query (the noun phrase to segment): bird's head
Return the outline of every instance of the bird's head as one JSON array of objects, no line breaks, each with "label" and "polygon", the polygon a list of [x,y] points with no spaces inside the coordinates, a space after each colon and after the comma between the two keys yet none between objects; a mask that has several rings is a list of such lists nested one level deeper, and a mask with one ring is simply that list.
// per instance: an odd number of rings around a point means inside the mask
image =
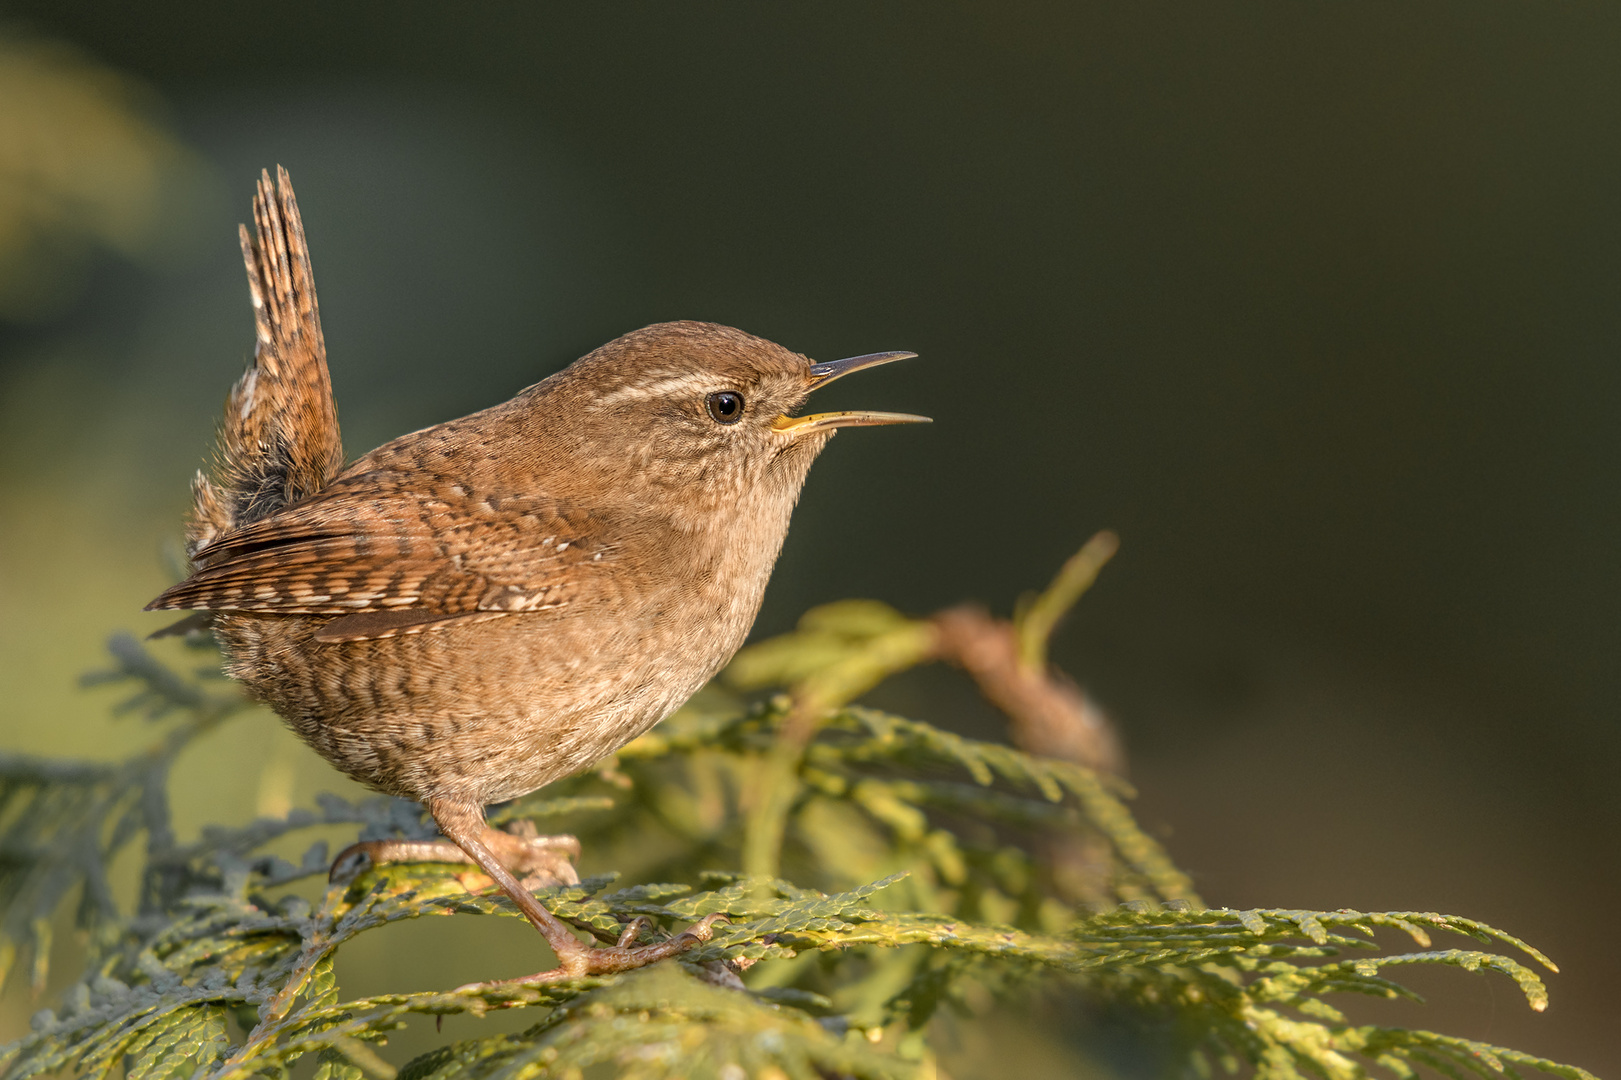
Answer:
[{"label": "bird's head", "polygon": [[927,422],[929,418],[901,413],[850,411],[796,415],[814,390],[846,374],[916,354],[890,351],[819,364],[766,340],[729,327],[699,322],[674,322],[652,325],[615,339],[534,388],[535,422],[549,426],[548,439],[574,461],[592,460],[599,483],[610,484],[627,500],[647,500],[700,515],[761,498],[792,505],[813,460],[838,428]]}]

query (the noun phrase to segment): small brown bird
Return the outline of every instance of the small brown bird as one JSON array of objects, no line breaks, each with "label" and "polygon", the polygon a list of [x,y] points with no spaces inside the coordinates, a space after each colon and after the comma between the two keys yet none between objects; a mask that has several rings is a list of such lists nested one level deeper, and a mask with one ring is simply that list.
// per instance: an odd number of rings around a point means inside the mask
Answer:
[{"label": "small brown bird", "polygon": [[907,414],[851,411],[792,417],[812,390],[848,373],[915,354],[891,351],[821,364],[733,328],[694,321],[653,325],[618,338],[498,406],[400,437],[345,466],[304,234],[286,171],[262,175],[254,205],[257,238],[240,229],[256,323],[255,358],[228,398],[214,475],[197,474],[188,537],[192,574],[147,607],[206,612],[233,675],[336,767],[374,789],[424,802],[449,843],[360,845],[370,858],[471,860],[490,876],[549,941],[559,967],[518,981],[535,982],[625,970],[679,953],[709,935],[707,921],[668,941],[633,948],[634,927],[613,948],[584,945],[518,881],[539,870],[543,880],[575,880],[565,839],[527,838],[487,828],[484,808],[583,770],[668,716],[730,660],[750,630],[810,464],[839,427],[925,422]]}]

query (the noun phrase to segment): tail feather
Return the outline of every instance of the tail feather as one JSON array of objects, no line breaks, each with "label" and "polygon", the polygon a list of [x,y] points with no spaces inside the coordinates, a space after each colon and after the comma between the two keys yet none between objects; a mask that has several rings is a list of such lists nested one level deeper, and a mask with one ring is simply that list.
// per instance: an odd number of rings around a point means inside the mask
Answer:
[{"label": "tail feather", "polygon": [[255,320],[256,342],[253,362],[231,390],[219,435],[217,460],[211,477],[199,473],[194,486],[194,508],[188,528],[189,548],[194,557],[222,536],[269,515],[324,488],[342,467],[343,455],[304,229],[286,170],[279,167],[274,187],[267,171],[261,174],[254,203],[255,235],[239,228]]}]

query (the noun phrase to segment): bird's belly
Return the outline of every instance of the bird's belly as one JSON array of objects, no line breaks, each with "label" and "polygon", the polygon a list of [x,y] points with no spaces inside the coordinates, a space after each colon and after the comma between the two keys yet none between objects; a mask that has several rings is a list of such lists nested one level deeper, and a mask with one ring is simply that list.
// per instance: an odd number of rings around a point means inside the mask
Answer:
[{"label": "bird's belly", "polygon": [[338,769],[378,790],[418,800],[452,796],[486,804],[512,798],[588,767],[646,730],[680,706],[728,660],[747,633],[752,611],[744,624],[671,626],[657,617],[584,620],[540,612],[372,641],[321,645],[311,637],[325,619],[297,616],[222,615],[216,622],[233,674],[284,717],[299,735]]}]

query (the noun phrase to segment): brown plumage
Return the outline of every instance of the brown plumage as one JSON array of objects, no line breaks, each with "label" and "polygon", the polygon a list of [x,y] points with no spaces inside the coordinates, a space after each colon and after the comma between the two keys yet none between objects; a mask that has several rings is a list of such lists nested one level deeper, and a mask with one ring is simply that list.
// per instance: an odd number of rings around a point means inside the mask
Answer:
[{"label": "brown plumage", "polygon": [[240,241],[248,274],[256,331],[255,360],[232,389],[221,428],[215,482],[199,471],[194,484],[194,512],[187,531],[192,551],[323,488],[342,466],[343,456],[305,235],[285,170],[278,168],[278,179],[286,198],[278,199],[266,171],[262,175],[254,203],[256,239],[239,225]]},{"label": "brown plumage", "polygon": [[[701,926],[674,941],[643,947],[585,948],[522,887],[510,869],[533,867],[537,846],[484,828],[483,808],[589,766],[672,712],[733,656],[751,626],[807,471],[837,427],[913,422],[922,417],[863,412],[791,417],[813,388],[852,371],[912,354],[886,352],[823,365],[736,329],[693,321],[654,325],[617,339],[498,406],[401,437],[344,466],[303,227],[284,170],[274,188],[265,174],[254,202],[256,237],[241,230],[258,331],[254,361],[228,398],[215,474],[198,477],[189,531],[192,574],[148,607],[209,611],[230,671],[338,769],[379,790],[426,802],[447,838],[495,879],[551,942],[560,964],[534,981],[623,969],[679,952],[707,931]],[[372,857],[406,854],[373,844]]]}]

